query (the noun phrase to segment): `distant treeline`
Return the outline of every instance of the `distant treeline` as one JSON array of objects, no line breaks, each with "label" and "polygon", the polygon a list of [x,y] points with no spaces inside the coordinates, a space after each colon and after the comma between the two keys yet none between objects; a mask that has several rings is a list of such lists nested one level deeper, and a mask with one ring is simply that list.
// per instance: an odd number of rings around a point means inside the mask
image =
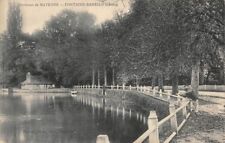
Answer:
[{"label": "distant treeline", "polygon": [[[224,23],[225,5],[223,0],[143,0],[136,0],[131,5],[130,12],[122,14],[116,14],[113,20],[106,22],[99,26],[95,26],[95,17],[88,13],[80,13],[68,10],[65,10],[56,16],[52,17],[45,25],[43,29],[35,32],[31,35],[24,34],[21,29],[22,25],[22,17],[18,5],[14,3],[10,5],[8,16],[8,30],[2,35],[1,42],[1,48],[3,55],[1,65],[2,69],[1,78],[5,85],[12,86],[18,86],[20,82],[24,80],[27,72],[34,74],[40,74],[52,81],[58,86],[70,87],[76,84],[143,84],[144,82],[153,86],[158,85],[161,89],[166,81],[173,86],[173,92],[177,93],[179,81],[183,84],[191,84],[196,94],[197,94],[198,85],[207,79],[211,68],[217,68],[222,69],[219,75],[220,83],[225,83],[224,72],[224,60],[220,54],[224,55]],[[147,78],[148,81],[142,80]]]}]

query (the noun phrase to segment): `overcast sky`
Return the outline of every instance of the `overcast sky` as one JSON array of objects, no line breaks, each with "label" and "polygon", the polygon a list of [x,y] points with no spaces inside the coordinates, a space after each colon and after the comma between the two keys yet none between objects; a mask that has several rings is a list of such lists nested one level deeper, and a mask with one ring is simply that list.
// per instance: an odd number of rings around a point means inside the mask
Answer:
[{"label": "overcast sky", "polygon": [[[37,6],[39,7],[31,6],[22,6],[21,8],[23,19],[23,32],[27,33],[31,33],[35,31],[36,30],[43,28],[45,22],[52,16],[56,15],[61,11],[66,8],[66,9],[70,9],[76,11],[86,11],[96,16],[96,23],[99,24],[105,21],[113,18],[116,12],[121,12],[119,11],[127,12],[129,9],[129,0],[12,0],[10,1],[15,1],[20,3],[21,4],[35,4],[35,3],[40,5],[40,3],[44,4],[45,3],[57,3],[60,5],[58,6]],[[6,28],[7,16],[8,2],[11,0],[0,0],[0,33],[4,31]],[[65,6],[65,3],[99,3],[99,1],[103,1],[110,2],[114,1],[119,6]]]}]

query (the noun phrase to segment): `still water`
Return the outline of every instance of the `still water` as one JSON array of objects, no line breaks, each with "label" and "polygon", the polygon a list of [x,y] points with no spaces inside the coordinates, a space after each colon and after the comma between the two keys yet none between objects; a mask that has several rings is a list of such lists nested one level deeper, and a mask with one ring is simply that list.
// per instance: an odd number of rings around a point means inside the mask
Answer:
[{"label": "still water", "polygon": [[0,96],[0,143],[95,143],[97,135],[102,134],[108,134],[111,143],[129,143],[133,141],[147,129],[147,117],[148,113],[135,104],[129,102],[118,100],[113,100],[109,98],[105,98],[96,96],[79,95],[75,97],[64,95],[57,96],[55,95],[25,95],[21,96]]}]

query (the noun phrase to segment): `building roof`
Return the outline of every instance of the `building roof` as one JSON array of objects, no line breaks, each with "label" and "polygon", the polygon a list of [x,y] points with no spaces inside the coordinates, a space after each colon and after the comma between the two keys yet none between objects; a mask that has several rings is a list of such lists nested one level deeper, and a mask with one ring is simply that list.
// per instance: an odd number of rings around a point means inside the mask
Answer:
[{"label": "building roof", "polygon": [[26,79],[25,81],[20,84],[25,85],[45,85],[48,84],[46,85],[53,84],[52,82],[46,79],[42,76],[36,76],[30,75],[30,79]]}]

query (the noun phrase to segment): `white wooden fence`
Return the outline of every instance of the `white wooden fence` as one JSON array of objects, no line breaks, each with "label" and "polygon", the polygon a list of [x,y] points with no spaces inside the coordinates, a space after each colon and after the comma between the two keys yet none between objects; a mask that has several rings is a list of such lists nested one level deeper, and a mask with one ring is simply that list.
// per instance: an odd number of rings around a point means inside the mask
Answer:
[{"label": "white wooden fence", "polygon": [[[155,111],[150,111],[150,113],[148,119],[148,130],[144,132],[141,136],[136,139],[133,143],[141,143],[148,140],[148,143],[159,143],[160,141],[159,136],[161,130],[159,129],[162,128],[168,122],[170,122],[170,129],[172,132],[167,136],[165,140],[160,142],[166,143],[169,143],[178,133],[184,125],[190,115],[190,111],[192,110],[192,102],[180,96],[172,95],[169,93],[164,93],[160,90],[159,92],[149,86],[124,86],[126,85],[118,86],[120,85],[112,86],[114,85],[102,87],[104,86],[88,85],[77,85],[79,86],[74,86],[74,88],[98,88],[96,89],[104,88],[118,90],[130,91],[134,90],[153,97],[162,100],[169,102],[171,97],[176,98],[174,99],[178,102],[171,102],[169,106],[169,112],[170,114],[166,117],[159,121],[157,115]],[[96,143],[109,143],[109,139],[107,135],[99,135],[96,140]],[[178,118],[177,114],[178,114],[181,113],[182,115],[182,119],[180,123],[178,125]],[[179,105],[177,109],[175,105]],[[186,110],[189,109],[191,110]]]}]

